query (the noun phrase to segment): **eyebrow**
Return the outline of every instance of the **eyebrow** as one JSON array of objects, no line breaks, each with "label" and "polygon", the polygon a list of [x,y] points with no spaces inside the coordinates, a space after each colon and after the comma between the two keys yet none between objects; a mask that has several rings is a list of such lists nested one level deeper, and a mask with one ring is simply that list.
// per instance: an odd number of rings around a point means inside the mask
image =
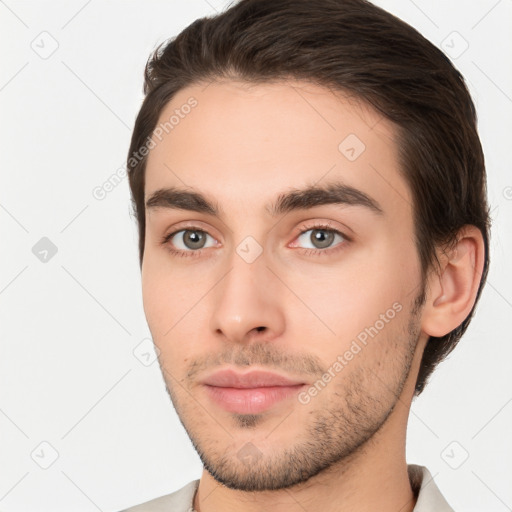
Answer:
[{"label": "eyebrow", "polygon": [[[296,189],[279,195],[275,201],[265,206],[266,211],[273,217],[297,210],[305,210],[323,205],[336,204],[364,207],[373,213],[380,216],[385,215],[381,206],[373,197],[358,189],[340,182],[336,182],[321,186],[311,186],[301,189]],[[224,215],[217,202],[200,193],[176,187],[158,189],[149,196],[145,204],[147,210],[159,208],[187,210],[219,217]]]}]

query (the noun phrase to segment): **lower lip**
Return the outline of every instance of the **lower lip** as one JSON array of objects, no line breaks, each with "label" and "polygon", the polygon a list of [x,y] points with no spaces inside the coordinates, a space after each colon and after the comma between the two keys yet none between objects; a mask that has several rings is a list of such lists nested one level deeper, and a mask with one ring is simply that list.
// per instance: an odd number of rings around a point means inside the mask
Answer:
[{"label": "lower lip", "polygon": [[228,412],[243,414],[256,414],[262,412],[283,400],[288,399],[296,395],[306,385],[301,384],[292,386],[278,386],[242,389],[238,388],[221,387],[204,385],[210,398]]}]

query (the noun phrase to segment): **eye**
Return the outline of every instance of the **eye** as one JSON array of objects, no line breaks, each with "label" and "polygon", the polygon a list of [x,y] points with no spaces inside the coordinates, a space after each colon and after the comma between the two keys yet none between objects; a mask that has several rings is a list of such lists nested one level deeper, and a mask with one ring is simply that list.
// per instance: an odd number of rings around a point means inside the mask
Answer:
[{"label": "eye", "polygon": [[[316,224],[309,226],[302,226],[302,230],[296,239],[301,244],[294,242],[289,246],[294,247],[308,255],[326,255],[343,249],[351,239],[339,231],[325,224]],[[160,243],[167,248],[170,253],[177,256],[201,256],[202,250],[216,245],[216,240],[205,231],[191,225],[190,227],[179,230],[166,235],[162,238]],[[212,239],[210,245],[207,245],[208,239]],[[333,246],[334,242],[339,242]]]},{"label": "eye", "polygon": [[170,244],[178,250],[177,252],[182,251],[186,252],[197,251],[213,246],[215,244],[206,245],[208,237],[214,240],[209,234],[202,230],[193,228],[189,229],[184,229],[168,234],[170,235],[165,236],[162,242],[164,244]]},{"label": "eye", "polygon": [[328,225],[317,225],[319,224],[311,226],[302,226],[303,229],[297,239],[302,247],[299,247],[295,242],[290,246],[305,249],[308,254],[314,254],[316,255],[328,253],[343,248],[350,239],[341,232],[332,228]]}]

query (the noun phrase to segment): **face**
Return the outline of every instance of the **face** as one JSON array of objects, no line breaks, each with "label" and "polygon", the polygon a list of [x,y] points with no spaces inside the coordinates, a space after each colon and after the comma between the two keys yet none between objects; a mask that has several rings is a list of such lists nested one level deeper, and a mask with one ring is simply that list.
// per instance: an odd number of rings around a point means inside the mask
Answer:
[{"label": "face", "polygon": [[[284,488],[304,481],[352,456],[385,425],[406,382],[422,327],[414,306],[420,291],[420,266],[413,235],[412,197],[399,172],[393,126],[369,107],[337,92],[300,81],[250,86],[232,81],[190,86],[180,91],[161,113],[159,127],[173,116],[172,127],[155,132],[145,174],[146,234],[142,273],[144,311],[159,355],[159,361],[170,398],[206,469],[216,480],[235,490],[266,490]],[[273,372],[290,379],[290,385],[263,389],[259,382],[244,390],[204,384],[215,372],[226,369],[245,374],[255,369]]]}]

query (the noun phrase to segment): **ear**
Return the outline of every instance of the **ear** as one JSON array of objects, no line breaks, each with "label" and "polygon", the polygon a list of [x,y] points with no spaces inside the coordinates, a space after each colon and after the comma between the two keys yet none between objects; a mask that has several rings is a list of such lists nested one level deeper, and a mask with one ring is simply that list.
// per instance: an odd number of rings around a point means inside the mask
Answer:
[{"label": "ear", "polygon": [[466,225],[459,231],[456,245],[447,253],[440,253],[441,271],[432,273],[429,279],[428,293],[422,316],[422,330],[430,336],[441,337],[447,334],[460,325],[468,315],[474,305],[483,270],[485,252],[485,248],[482,234],[476,226]]}]

